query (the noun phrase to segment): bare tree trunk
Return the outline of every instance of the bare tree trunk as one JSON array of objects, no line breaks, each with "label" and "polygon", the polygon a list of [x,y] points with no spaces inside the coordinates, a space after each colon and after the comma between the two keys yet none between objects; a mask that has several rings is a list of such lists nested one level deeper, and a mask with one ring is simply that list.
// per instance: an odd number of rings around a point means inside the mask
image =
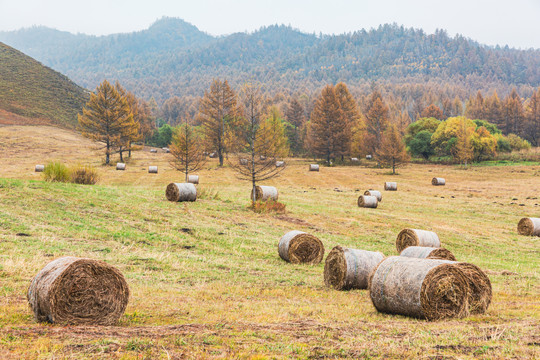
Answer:
[{"label": "bare tree trunk", "polygon": [[110,145],[109,140],[107,140],[106,147],[106,164],[108,165],[110,161]]},{"label": "bare tree trunk", "polygon": [[396,158],[392,157],[392,167],[393,173],[395,176],[395,159]]},{"label": "bare tree trunk", "polygon": [[124,151],[121,146],[119,151],[120,157],[120,162],[124,162],[123,159],[123,151]]}]

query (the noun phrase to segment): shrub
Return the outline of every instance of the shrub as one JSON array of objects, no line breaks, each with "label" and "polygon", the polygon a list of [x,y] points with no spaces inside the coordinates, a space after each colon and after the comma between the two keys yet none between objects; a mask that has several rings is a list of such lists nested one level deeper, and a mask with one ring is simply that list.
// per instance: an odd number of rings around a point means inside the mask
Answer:
[{"label": "shrub", "polygon": [[284,213],[286,209],[286,205],[277,201],[271,200],[263,201],[259,200],[255,202],[252,202],[248,208],[252,210],[257,213],[270,213],[268,212]]},{"label": "shrub", "polygon": [[99,179],[99,175],[96,169],[90,166],[85,166],[79,165],[71,169],[71,173],[70,180],[73,183],[79,184],[94,185]]},{"label": "shrub", "polygon": [[510,146],[513,151],[528,150],[531,148],[531,144],[529,142],[514,134],[509,134],[507,137],[508,143],[509,141]]},{"label": "shrub", "polygon": [[216,200],[220,200],[220,195],[218,191],[212,188],[201,187],[197,189],[197,198],[202,199]]},{"label": "shrub", "polygon": [[46,181],[55,182],[68,182],[70,179],[70,172],[67,166],[60,162],[56,161],[54,162],[50,162],[44,166],[43,176]]}]

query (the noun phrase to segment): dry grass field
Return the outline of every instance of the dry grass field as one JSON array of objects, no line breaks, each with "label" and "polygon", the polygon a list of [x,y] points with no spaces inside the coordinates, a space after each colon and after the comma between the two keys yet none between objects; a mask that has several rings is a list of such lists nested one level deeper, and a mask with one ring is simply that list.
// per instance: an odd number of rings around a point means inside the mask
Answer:
[{"label": "dry grass field", "polygon": [[[248,210],[250,184],[238,181],[230,168],[218,169],[216,160],[210,160],[200,174],[199,199],[194,203],[172,203],[165,200],[165,185],[183,180],[182,174],[168,166],[168,154],[135,151],[124,172],[100,165],[103,157],[93,149],[95,145],[72,132],[50,127],[0,126],[0,345],[0,359],[168,359],[193,358],[286,359],[361,358],[372,359],[540,359],[540,238],[518,236],[516,226],[522,216],[540,216],[540,165],[475,166],[465,170],[455,166],[407,165],[394,177],[387,170],[366,166],[321,167],[320,173],[308,172],[308,160],[291,159],[282,175],[267,184],[277,186],[288,211],[284,214],[256,214]],[[277,244],[281,236],[293,228],[309,232],[322,239],[327,253],[336,245],[380,251],[387,255],[396,255],[395,242],[397,233],[406,226],[437,231],[444,246],[453,252],[459,260],[472,262],[488,272],[493,285],[494,297],[488,313],[461,319],[432,322],[377,313],[366,290],[340,292],[326,288],[323,282],[323,263],[312,266],[287,264],[278,257]],[[132,290],[129,305],[117,327],[67,327],[35,323],[26,300],[26,291],[33,276],[48,262],[65,254],[103,260],[122,270]],[[101,182],[93,186],[42,182],[33,165],[57,159],[69,165],[89,163],[99,168]],[[384,181],[398,181],[398,192],[385,192],[377,210],[356,207],[357,196],[369,188],[382,190]],[[446,178],[446,187],[430,186],[434,175]],[[158,175],[146,172],[149,165],[159,165]]]}]

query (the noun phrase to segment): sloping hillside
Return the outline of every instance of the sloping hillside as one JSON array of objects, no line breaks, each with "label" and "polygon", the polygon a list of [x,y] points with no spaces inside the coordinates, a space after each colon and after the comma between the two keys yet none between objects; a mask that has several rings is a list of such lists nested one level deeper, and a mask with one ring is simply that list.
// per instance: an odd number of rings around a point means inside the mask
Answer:
[{"label": "sloping hillside", "polygon": [[71,128],[75,127],[77,120],[77,114],[82,108],[89,96],[87,91],[74,83],[65,76],[45,66],[24,54],[0,42],[0,123],[6,124],[40,124],[49,123]]}]

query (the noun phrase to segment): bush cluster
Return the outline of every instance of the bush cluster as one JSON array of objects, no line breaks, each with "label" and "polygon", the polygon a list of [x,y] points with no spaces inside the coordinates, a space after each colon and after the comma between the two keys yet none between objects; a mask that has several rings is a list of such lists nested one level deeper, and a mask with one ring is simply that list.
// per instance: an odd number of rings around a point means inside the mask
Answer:
[{"label": "bush cluster", "polygon": [[68,182],[80,184],[94,185],[99,179],[99,175],[96,169],[90,166],[84,165],[80,165],[70,168],[61,162],[55,161],[56,162],[51,162],[46,165],[43,172],[43,176],[46,181],[55,182]]}]

